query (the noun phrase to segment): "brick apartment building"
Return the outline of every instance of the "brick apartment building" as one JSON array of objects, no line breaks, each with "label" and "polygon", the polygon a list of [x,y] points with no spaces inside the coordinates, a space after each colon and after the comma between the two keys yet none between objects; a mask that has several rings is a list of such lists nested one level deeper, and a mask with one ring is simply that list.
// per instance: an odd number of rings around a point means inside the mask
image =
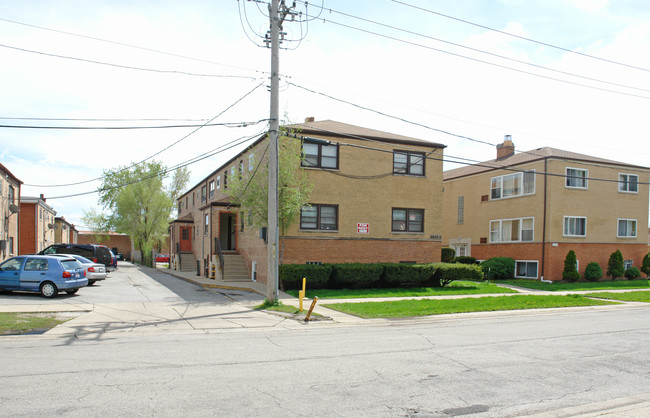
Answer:
[{"label": "brick apartment building", "polygon": [[[361,262],[439,262],[442,230],[442,160],[444,145],[328,120],[315,122],[309,117],[304,123],[289,126],[299,132],[299,138],[281,137],[280,141],[299,141],[304,157],[302,166],[295,168],[306,174],[313,186],[309,206],[303,207],[300,217],[285,233],[283,263],[321,262],[326,263]],[[215,263],[219,247],[225,256],[224,279],[230,279],[228,263],[242,265],[244,277],[265,282],[267,269],[267,248],[261,231],[252,227],[249,218],[233,205],[224,191],[228,186],[228,180],[241,173],[254,170],[256,158],[264,154],[268,139],[264,135],[247,149],[207,176],[178,199],[178,218],[170,224],[172,260],[175,268],[191,270],[206,274],[211,263]]]},{"label": "brick apartment building", "polygon": [[0,164],[0,218],[2,221],[0,225],[0,262],[10,257],[18,254],[19,232],[19,210],[20,194],[22,182],[11,173],[4,165]]},{"label": "brick apartment building", "polygon": [[444,175],[443,245],[454,247],[457,255],[467,255],[482,260],[497,256],[513,257],[516,261],[516,277],[536,279],[561,280],[564,260],[569,250],[574,250],[578,260],[578,269],[583,276],[587,263],[596,261],[605,272],[610,254],[618,249],[622,252],[627,267],[634,265],[639,267],[644,256],[648,251],[648,184],[650,169],[623,163],[547,147],[515,154],[514,144],[509,137],[497,147],[497,159],[446,171]]},{"label": "brick apartment building", "polygon": [[46,202],[45,196],[41,195],[38,197],[33,197],[21,196],[20,201],[19,234],[19,254],[34,254],[55,243],[55,217],[57,212],[50,206]]}]

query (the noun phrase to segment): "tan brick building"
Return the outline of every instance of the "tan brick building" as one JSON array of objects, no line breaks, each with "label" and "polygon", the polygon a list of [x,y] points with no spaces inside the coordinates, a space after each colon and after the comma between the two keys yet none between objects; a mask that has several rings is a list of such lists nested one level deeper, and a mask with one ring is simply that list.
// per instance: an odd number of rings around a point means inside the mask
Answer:
[{"label": "tan brick building", "polygon": [[55,217],[55,243],[78,243],[78,233],[74,225],[69,222],[63,217]]},{"label": "tan brick building", "polygon": [[0,262],[10,257],[18,254],[19,236],[19,211],[20,193],[22,182],[11,173],[4,165],[0,164],[0,218],[2,221],[0,224]]},{"label": "tan brick building", "polygon": [[561,280],[564,260],[569,250],[574,250],[578,260],[578,269],[582,275],[587,264],[595,260],[605,272],[610,253],[620,249],[627,264],[640,267],[643,256],[648,252],[648,185],[650,169],[547,147],[515,154],[513,142],[508,138],[497,147],[497,159],[444,172],[444,215],[443,244],[456,249],[457,255],[467,255],[482,260],[497,256],[511,257],[516,260],[516,276],[536,279]]},{"label": "tan brick building", "polygon": [[48,246],[55,243],[55,217],[57,212],[50,206],[46,202],[45,198],[41,193],[40,197],[33,197],[21,196],[20,201],[19,234],[19,254],[34,254],[44,249]]},{"label": "tan brick building", "polygon": [[[303,208],[300,218],[285,233],[283,263],[398,262],[402,261],[423,262],[439,261],[442,230],[442,160],[444,145],[328,120],[316,122],[311,118],[304,123],[290,126],[299,132],[300,139],[283,137],[280,141],[300,141],[305,158],[301,168],[314,187],[308,206]],[[237,256],[245,267],[247,277],[266,282],[267,249],[260,230],[252,228],[247,216],[233,206],[224,191],[228,186],[228,180],[244,170],[254,170],[256,158],[264,154],[268,139],[264,136],[247,149],[207,176],[178,199],[178,218],[172,222],[170,230],[174,266],[178,269],[197,270],[205,275],[220,247],[225,254]],[[223,269],[228,280],[228,266]],[[231,262],[236,263],[235,258],[228,258]]]}]

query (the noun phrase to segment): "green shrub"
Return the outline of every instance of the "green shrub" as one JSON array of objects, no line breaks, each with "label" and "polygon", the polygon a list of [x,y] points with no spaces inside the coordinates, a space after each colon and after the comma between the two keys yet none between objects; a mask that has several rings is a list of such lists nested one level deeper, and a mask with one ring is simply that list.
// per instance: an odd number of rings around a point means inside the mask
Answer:
[{"label": "green shrub", "polygon": [[347,264],[329,264],[332,268],[332,274],[328,284],[330,288],[340,289],[371,288],[378,287],[384,268],[384,264],[345,263]]},{"label": "green shrub", "polygon": [[279,266],[279,276],[285,290],[298,290],[302,289],[302,279],[307,278],[307,289],[321,289],[326,287],[332,271],[332,267],[327,265],[290,264],[284,264]]},{"label": "green shrub", "polygon": [[607,276],[611,277],[613,281],[618,277],[624,276],[624,268],[623,257],[619,249],[611,254],[608,262],[608,266],[606,272]]},{"label": "green shrub", "polygon": [[431,264],[418,264],[396,263],[383,264],[383,272],[381,278],[381,286],[389,288],[401,287],[406,286],[414,287],[433,286],[433,278],[435,271],[435,267]]},{"label": "green shrub", "polygon": [[649,279],[650,277],[650,253],[649,253],[645,255],[642,262],[641,272],[643,272]]},{"label": "green shrub", "polygon": [[591,281],[597,281],[602,278],[603,274],[602,270],[600,266],[597,262],[590,262],[586,267],[584,276],[586,280]]},{"label": "green shrub", "polygon": [[625,269],[624,275],[628,280],[632,280],[636,279],[640,277],[641,273],[638,268],[634,267],[631,267],[626,270]]},{"label": "green shrub", "polygon": [[436,263],[432,265],[435,269],[434,282],[435,286],[443,287],[455,280],[483,280],[483,270],[480,265],[475,265],[452,263]]},{"label": "green shrub", "polygon": [[514,278],[515,264],[515,260],[509,257],[493,257],[481,263],[482,270],[487,280],[505,280]]},{"label": "green shrub", "polygon": [[441,250],[441,262],[443,262],[450,263],[454,261],[455,255],[455,250],[452,248],[446,247],[442,247]]},{"label": "green shrub", "polygon": [[574,282],[580,280],[580,275],[577,269],[577,261],[575,253],[573,250],[569,250],[566,257],[564,261],[564,268],[562,274],[563,280],[570,282]]},{"label": "green shrub", "polygon": [[475,257],[467,256],[459,256],[454,258],[456,263],[465,264],[477,264],[477,261]]}]

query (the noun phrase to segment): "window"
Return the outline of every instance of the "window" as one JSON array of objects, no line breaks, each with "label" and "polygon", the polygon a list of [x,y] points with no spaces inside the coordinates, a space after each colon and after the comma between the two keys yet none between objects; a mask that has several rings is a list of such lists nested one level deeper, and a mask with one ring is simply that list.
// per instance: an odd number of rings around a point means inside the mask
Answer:
[{"label": "window", "polygon": [[586,236],[586,217],[578,217],[564,216],[564,236],[571,236],[582,237]]},{"label": "window", "polygon": [[187,196],[186,195],[185,205],[186,209],[189,209],[189,203],[188,205],[189,200],[188,202],[189,197]]},{"label": "window", "polygon": [[181,239],[184,240],[189,240],[190,230],[191,229],[185,228],[181,228]]},{"label": "window", "polygon": [[215,190],[215,184],[214,180],[209,182],[209,197],[211,200],[214,196]]},{"label": "window", "polygon": [[9,186],[8,193],[8,202],[14,204],[15,202],[15,192],[13,186]]},{"label": "window", "polygon": [[419,153],[403,151],[393,151],[393,174],[403,174],[424,176],[425,172],[425,153]]},{"label": "window", "polygon": [[251,171],[254,169],[254,164],[255,160],[254,158],[254,154],[251,153],[248,157],[248,170]]},{"label": "window", "polygon": [[638,175],[620,173],[619,176],[618,190],[622,192],[634,193],[638,193]]},{"label": "window", "polygon": [[496,220],[490,221],[490,242],[528,242],[533,241],[534,218],[523,218]]},{"label": "window", "polygon": [[193,192],[192,197],[192,204],[193,208],[195,206],[195,202],[196,192]]},{"label": "window", "polygon": [[182,202],[181,200],[178,204],[178,214],[180,215],[182,208]]},{"label": "window", "polygon": [[635,238],[637,235],[637,219],[622,219],[618,218],[618,226],[617,237],[622,238]]},{"label": "window", "polygon": [[9,252],[10,254],[14,254],[14,237],[9,237]]},{"label": "window", "polygon": [[240,232],[244,232],[245,226],[245,212],[241,212],[240,215]]},{"label": "window", "polygon": [[231,173],[230,173],[231,175],[231,179],[234,179],[235,177],[235,166],[233,166],[235,165],[231,166],[231,171],[230,169]]},{"label": "window", "polygon": [[632,267],[633,267],[633,260],[629,259],[630,260],[624,260],[623,262],[624,266],[624,270],[626,270]]},{"label": "window", "polygon": [[206,202],[207,198],[207,196],[206,192],[207,188],[206,186],[202,186],[201,189],[201,203]]},{"label": "window", "polygon": [[415,209],[393,208],[392,211],[392,232],[422,232],[424,231],[423,227],[424,209]]},{"label": "window", "polygon": [[220,189],[221,185],[221,176],[217,176],[216,181],[216,189]]},{"label": "window", "polygon": [[224,184],[224,189],[227,189],[227,172],[224,172],[224,179],[223,186]]},{"label": "window", "polygon": [[569,188],[578,188],[587,189],[588,170],[584,169],[570,168],[566,167],[566,181],[565,185]]},{"label": "window", "polygon": [[300,226],[301,229],[323,230],[338,230],[338,206],[334,205],[330,205],[310,204],[311,205],[305,206],[301,209]]},{"label": "window", "polygon": [[515,277],[520,278],[538,278],[538,261],[516,261],[515,273]]},{"label": "window", "polygon": [[204,235],[208,235],[209,223],[209,214],[205,214],[204,231]]},{"label": "window", "polygon": [[240,160],[239,165],[239,178],[240,180],[243,176],[243,170],[244,164],[243,160]]},{"label": "window", "polygon": [[464,196],[458,196],[457,220],[458,225],[459,224],[463,224],[464,222]]},{"label": "window", "polygon": [[491,178],[491,193],[490,195],[492,200],[526,195],[535,194],[535,170],[527,170],[529,171],[514,173]]},{"label": "window", "polygon": [[302,145],[303,156],[302,167],[314,167],[338,169],[338,145],[330,144],[321,144],[311,143],[305,140]]}]

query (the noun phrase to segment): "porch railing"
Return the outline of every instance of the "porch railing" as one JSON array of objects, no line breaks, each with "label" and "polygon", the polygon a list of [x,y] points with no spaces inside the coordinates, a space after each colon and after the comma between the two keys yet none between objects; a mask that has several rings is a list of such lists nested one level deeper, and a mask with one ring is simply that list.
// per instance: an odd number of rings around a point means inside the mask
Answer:
[{"label": "porch railing", "polygon": [[225,275],[224,272],[224,265],[225,263],[222,249],[220,243],[220,241],[218,237],[214,237],[215,243],[215,248],[219,259],[219,263],[221,275],[221,279],[223,280]]}]

